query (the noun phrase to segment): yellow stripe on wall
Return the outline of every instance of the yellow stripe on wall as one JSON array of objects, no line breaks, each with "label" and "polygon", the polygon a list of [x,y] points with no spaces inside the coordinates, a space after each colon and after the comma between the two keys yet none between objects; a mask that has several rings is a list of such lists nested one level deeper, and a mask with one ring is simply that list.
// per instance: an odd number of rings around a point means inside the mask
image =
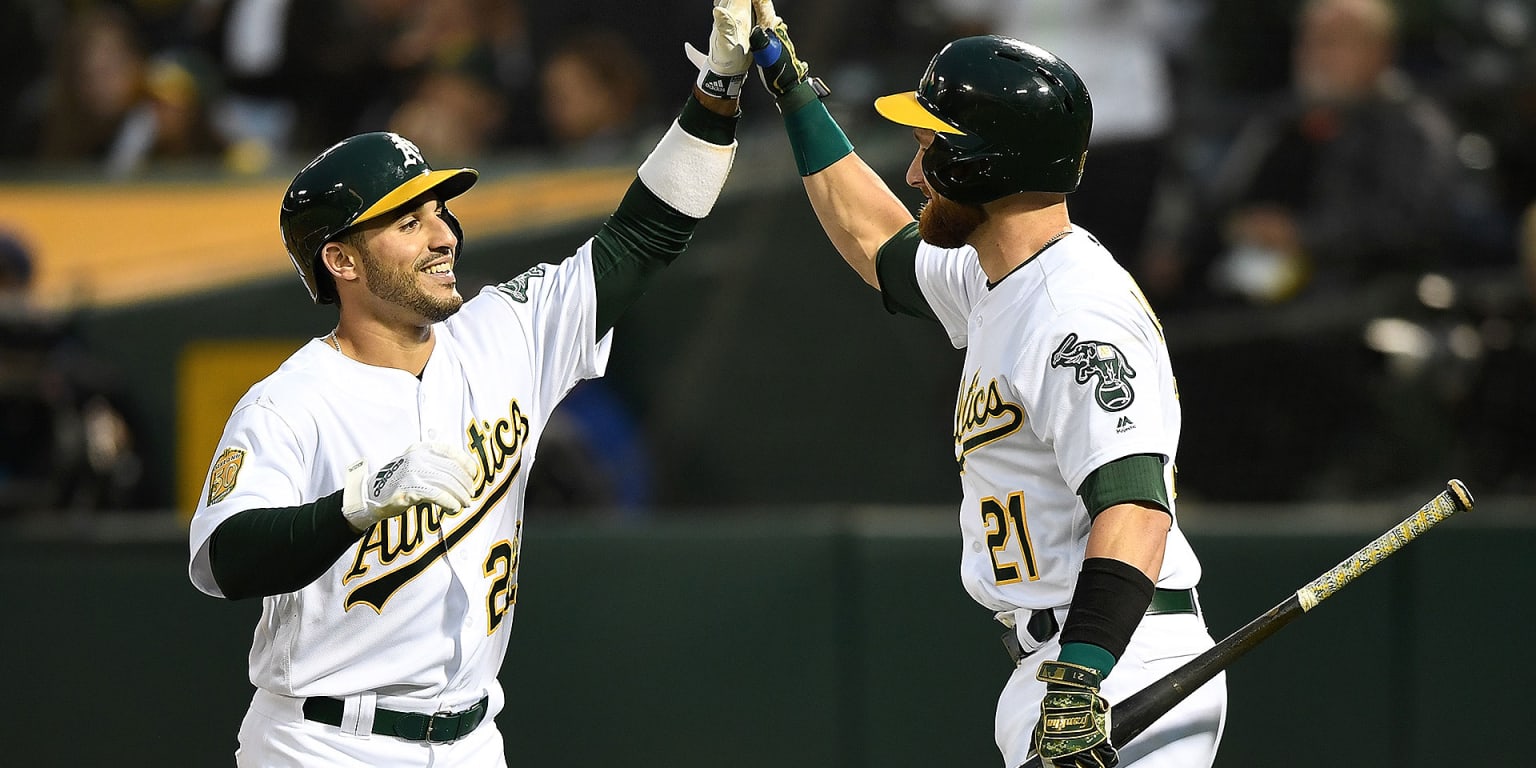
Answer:
[{"label": "yellow stripe on wall", "polygon": [[184,521],[189,521],[198,501],[215,455],[224,426],[238,401],[251,386],[271,373],[306,340],[207,340],[188,344],[179,357],[177,368],[176,496],[178,513]]},{"label": "yellow stripe on wall", "polygon": [[[48,183],[0,185],[0,229],[14,231],[32,248],[35,264],[34,300],[46,308],[108,307],[240,284],[294,273],[279,232],[278,213],[287,180],[254,182],[70,184]],[[601,216],[614,209],[634,175],[633,167],[590,169],[486,178],[451,204],[470,240]]]}]

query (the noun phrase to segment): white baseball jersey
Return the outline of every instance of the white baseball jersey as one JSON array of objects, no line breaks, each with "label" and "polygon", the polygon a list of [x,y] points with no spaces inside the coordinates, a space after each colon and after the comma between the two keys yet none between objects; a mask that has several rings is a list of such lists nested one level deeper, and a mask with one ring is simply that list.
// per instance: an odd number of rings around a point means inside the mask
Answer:
[{"label": "white baseball jersey", "polygon": [[[966,349],[953,432],[964,492],[959,518],[963,537],[962,580],[973,599],[997,612],[1069,605],[1084,556],[1091,520],[1076,490],[1095,469],[1130,454],[1154,454],[1165,458],[1165,479],[1172,500],[1172,470],[1180,428],[1180,410],[1169,358],[1159,325],[1131,277],[1092,236],[1077,228],[989,288],[973,248],[943,249],[922,242],[916,257],[916,282],[956,347]],[[1158,586],[1172,589],[1194,587],[1200,575],[1198,562],[1176,523],[1169,535]]]},{"label": "white baseball jersey", "polygon": [[434,330],[436,344],[420,378],[402,370],[364,365],[315,339],[242,397],[228,422],[191,528],[191,579],[202,592],[222,596],[210,569],[207,545],[214,528],[240,510],[301,505],[342,489],[348,466],[363,456],[374,470],[420,440],[442,441],[462,446],[481,464],[472,505],[451,515],[428,503],[371,527],[326,573],[298,592],[266,597],[249,656],[249,677],[257,687],[287,696],[343,696],[378,691],[380,707],[397,698],[414,700],[411,711],[466,708],[491,690],[494,707],[502,700],[497,681],[517,600],[519,547],[525,488],[542,429],[552,410],[578,381],[603,374],[612,334],[596,340],[595,292],[589,243],[559,265],[540,265],[501,285],[485,288]]}]

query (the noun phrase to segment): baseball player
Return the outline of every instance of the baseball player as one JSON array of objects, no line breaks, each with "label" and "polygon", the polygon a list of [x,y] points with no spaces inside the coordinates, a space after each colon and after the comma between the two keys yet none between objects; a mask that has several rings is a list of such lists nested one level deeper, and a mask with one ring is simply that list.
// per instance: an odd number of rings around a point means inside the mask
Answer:
[{"label": "baseball player", "polygon": [[998,36],[969,37],[949,43],[933,58],[915,91],[883,97],[874,104],[881,116],[910,128],[919,147],[905,178],[928,198],[917,221],[858,155],[820,100],[829,90],[797,56],[784,23],[767,0],[756,0],[752,47],[761,78],[777,101],[809,200],[833,245],[863,280],[880,291],[887,310],[936,321],[965,354],[952,435],[964,493],[960,511],[963,586],[1009,629],[1003,638],[1017,666],[999,696],[994,734],[1008,768],[1038,752],[1047,766],[1209,767],[1224,723],[1226,691],[1221,677],[1196,693],[1129,745],[1109,741],[1112,705],[1212,645],[1194,594],[1201,567],[1176,522],[1172,479],[1181,412],[1161,327],[1132,279],[1088,231],[1070,222],[1064,196],[1078,187],[1093,117],[1088,91],[1069,65],[1037,46]]},{"label": "baseball player", "polygon": [[608,221],[572,255],[461,299],[454,277],[464,233],[446,204],[475,184],[474,169],[434,169],[410,140],[390,132],[356,135],[328,148],[295,176],[283,199],[279,222],[288,252],[314,302],[338,305],[336,329],[301,348],[239,401],[223,433],[190,530],[190,579],[203,593],[228,599],[263,598],[263,611],[249,655],[249,676],[257,690],[239,731],[239,766],[505,766],[502,740],[493,722],[505,699],[498,678],[518,597],[524,491],[550,411],[578,381],[603,374],[616,321],[658,271],[681,253],[700,219],[710,211],[733,163],[738,91],[751,63],[746,49],[751,10],[746,0],[716,0],[708,54],[687,48],[701,70],[693,92]]}]

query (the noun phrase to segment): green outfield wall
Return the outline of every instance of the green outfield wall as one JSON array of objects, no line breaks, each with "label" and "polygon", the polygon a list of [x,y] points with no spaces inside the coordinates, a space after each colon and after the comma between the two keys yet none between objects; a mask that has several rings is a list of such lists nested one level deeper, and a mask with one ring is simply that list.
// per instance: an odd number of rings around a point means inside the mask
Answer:
[{"label": "green outfield wall", "polygon": [[[649,523],[531,517],[525,529],[518,608],[503,678],[509,705],[499,718],[512,766],[826,766],[869,768],[997,766],[991,735],[992,707],[1009,667],[990,614],[967,599],[957,579],[959,538],[949,514],[938,507],[892,511],[821,508],[679,516]],[[1529,749],[1518,742],[1533,681],[1530,554],[1536,551],[1536,529],[1517,524],[1530,505],[1510,504],[1507,513],[1452,519],[1253,651],[1230,672],[1231,711],[1218,767],[1373,765],[1516,764]],[[185,578],[185,546],[173,520],[40,533],[28,526],[9,528],[0,549],[0,581],[8,611],[3,658],[6,766],[231,766],[236,730],[252,689],[245,678],[245,658],[259,605],[217,601],[197,593]],[[1303,519],[1261,512],[1190,520],[1191,537],[1206,566],[1201,592],[1212,633],[1224,636],[1384,530],[1375,520],[1347,521],[1336,513]]]}]

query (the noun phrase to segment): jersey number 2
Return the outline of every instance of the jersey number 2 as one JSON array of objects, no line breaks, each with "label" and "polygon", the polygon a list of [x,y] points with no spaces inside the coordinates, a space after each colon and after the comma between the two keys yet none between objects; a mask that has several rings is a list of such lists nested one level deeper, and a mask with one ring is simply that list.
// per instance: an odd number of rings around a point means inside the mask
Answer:
[{"label": "jersey number 2", "polygon": [[1010,559],[1005,559],[1011,540],[1017,538],[1022,556],[1022,567],[1029,581],[1039,580],[1038,568],[1028,532],[1022,491],[1009,494],[1006,506],[991,496],[981,500],[981,514],[986,531],[986,539],[990,549],[996,584],[1000,585],[1015,583],[1024,580],[1021,570],[1021,563]]},{"label": "jersey number 2", "polygon": [[518,553],[512,542],[503,540],[493,545],[484,563],[484,574],[492,579],[491,587],[487,595],[488,634],[493,634],[517,599],[517,584],[512,582],[517,570]]}]

